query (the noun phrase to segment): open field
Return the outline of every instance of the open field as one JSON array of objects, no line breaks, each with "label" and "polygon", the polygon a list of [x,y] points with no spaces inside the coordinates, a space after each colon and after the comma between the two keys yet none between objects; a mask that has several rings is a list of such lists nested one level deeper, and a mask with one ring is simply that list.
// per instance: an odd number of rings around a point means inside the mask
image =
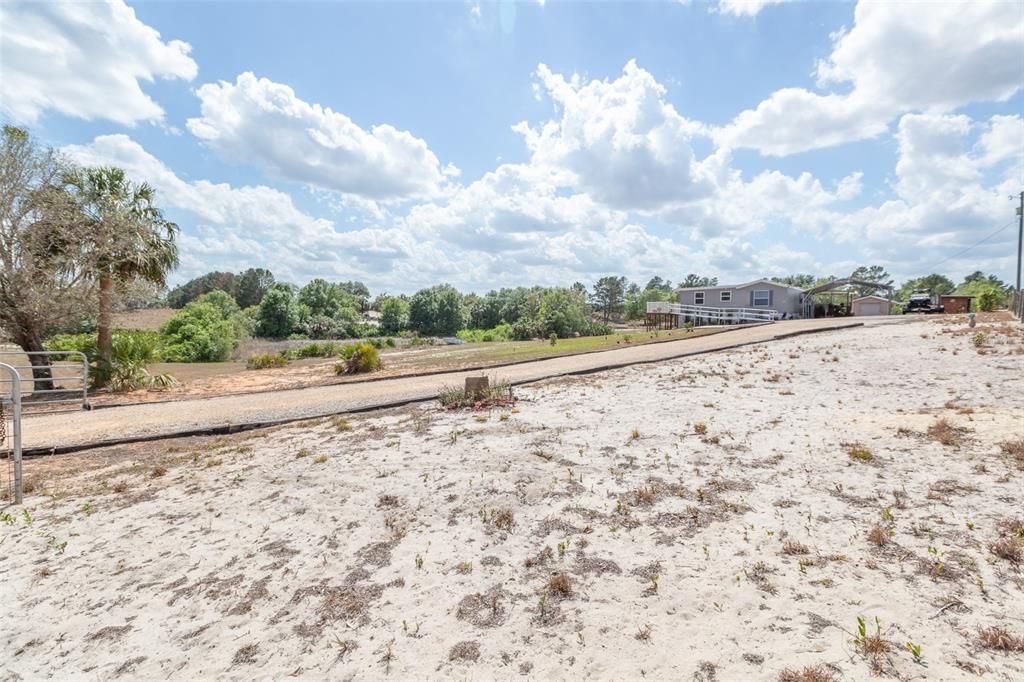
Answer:
[{"label": "open field", "polygon": [[[142,444],[29,461],[25,469],[33,491],[0,527],[0,582],[6,590],[0,625],[3,679],[67,678],[128,679],[321,679],[466,679],[863,680],[875,674],[900,680],[1021,679],[1024,675],[1024,347],[1018,326],[992,324],[979,343],[951,320],[861,327],[517,388],[515,408],[448,412],[431,403],[220,438]],[[820,677],[785,677],[817,665]],[[858,616],[865,620],[866,636],[858,640]]]},{"label": "open field", "polygon": [[[440,372],[550,358],[681,339],[695,338],[724,331],[726,327],[706,327],[691,331],[679,330],[652,332],[635,331],[602,336],[561,339],[553,346],[547,340],[477,343],[380,349],[385,368],[372,377],[397,377],[430,372]],[[267,391],[329,385],[366,380],[366,376],[336,376],[333,370],[337,358],[312,358],[293,361],[285,367],[260,370],[247,370],[244,360],[214,363],[156,363],[149,368],[152,374],[171,373],[181,384],[169,390],[141,390],[126,394],[97,393],[95,404],[143,402]],[[309,342],[276,342],[250,341],[243,356],[295,348]],[[339,344],[351,342],[342,339]]]}]

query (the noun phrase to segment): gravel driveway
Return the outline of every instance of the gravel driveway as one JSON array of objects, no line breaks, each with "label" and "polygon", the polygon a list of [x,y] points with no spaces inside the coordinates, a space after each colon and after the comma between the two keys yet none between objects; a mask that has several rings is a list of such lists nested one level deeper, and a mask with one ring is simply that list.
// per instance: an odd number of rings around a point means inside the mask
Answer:
[{"label": "gravel driveway", "polygon": [[[258,424],[262,425],[431,399],[444,387],[463,384],[465,377],[483,373],[462,371],[444,374],[243,395],[126,406],[77,413],[26,416],[23,423],[23,446],[26,451],[56,448],[63,449],[127,439],[139,439]],[[831,319],[787,321],[696,338],[544,360],[490,369],[485,374],[517,384],[564,375],[590,372],[626,365],[653,362],[771,340],[779,336],[842,328],[863,324],[893,323],[893,318],[865,319],[856,321]]]}]

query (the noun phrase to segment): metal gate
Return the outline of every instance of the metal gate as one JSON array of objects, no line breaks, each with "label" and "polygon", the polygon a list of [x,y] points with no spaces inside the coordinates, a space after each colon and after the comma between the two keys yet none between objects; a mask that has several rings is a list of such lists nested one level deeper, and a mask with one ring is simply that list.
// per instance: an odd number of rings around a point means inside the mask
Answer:
[{"label": "metal gate", "polygon": [[7,381],[0,390],[0,466],[2,466],[3,500],[8,501],[13,500],[14,504],[22,504],[22,459],[21,436],[21,390],[20,377],[16,368],[8,364],[0,363],[0,376]]},{"label": "metal gate", "polygon": [[[19,393],[22,399],[23,408],[29,411],[43,410],[52,411],[56,408],[77,404],[82,409],[91,409],[88,399],[89,377],[89,364],[87,356],[79,351],[50,351],[28,352],[20,350],[0,350],[0,362],[12,367],[21,379]],[[50,378],[35,380],[33,370],[38,368],[31,363],[33,358],[42,358],[49,368]],[[0,394],[10,394],[10,378],[0,373]],[[48,380],[53,388],[39,388],[37,384]]]}]

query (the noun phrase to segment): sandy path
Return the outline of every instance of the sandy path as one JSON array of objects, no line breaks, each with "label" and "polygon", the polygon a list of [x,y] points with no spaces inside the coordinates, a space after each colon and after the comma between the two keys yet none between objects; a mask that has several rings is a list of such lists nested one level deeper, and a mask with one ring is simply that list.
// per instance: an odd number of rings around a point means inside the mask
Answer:
[{"label": "sandy path", "polygon": [[[626,680],[775,681],[794,679],[870,680],[1024,680],[1024,433],[1024,336],[1010,327],[975,348],[972,331],[924,323],[859,328],[523,386],[516,407],[480,412],[442,410],[434,402],[223,437],[136,445],[132,458],[76,473],[105,457],[104,451],[31,460],[25,469],[37,485],[22,507],[0,513],[0,652],[0,680],[125,680]],[[870,651],[854,641],[858,616],[879,640]],[[828,676],[779,677],[815,665]],[[994,627],[1006,629],[1003,641],[981,636]]]},{"label": "sandy path", "polygon": [[[276,422],[327,415],[379,406],[432,398],[444,387],[463,384],[465,377],[483,373],[462,371],[423,377],[410,377],[364,383],[285,390],[279,392],[179,401],[161,404],[141,404],[77,413],[31,416],[24,420],[23,448],[28,449],[58,447],[172,433],[184,433],[233,425]],[[849,320],[830,319],[783,322],[697,338],[538,361],[488,370],[490,376],[520,383],[607,367],[650,362],[770,340],[780,335],[858,324]]]}]

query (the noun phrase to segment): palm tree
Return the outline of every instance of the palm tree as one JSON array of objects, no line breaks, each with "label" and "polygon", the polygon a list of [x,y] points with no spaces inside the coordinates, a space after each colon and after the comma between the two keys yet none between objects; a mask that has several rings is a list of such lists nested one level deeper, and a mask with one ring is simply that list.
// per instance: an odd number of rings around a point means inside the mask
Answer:
[{"label": "palm tree", "polygon": [[115,284],[141,279],[163,286],[168,272],[178,265],[178,250],[174,240],[178,232],[177,224],[164,219],[162,211],[155,205],[155,191],[149,184],[130,181],[122,169],[114,167],[74,169],[65,176],[65,183],[75,203],[77,221],[81,221],[87,229],[75,232],[83,237],[82,242],[68,249],[99,285],[98,357],[99,382],[103,383],[109,375],[113,352],[112,325],[113,293]]}]

